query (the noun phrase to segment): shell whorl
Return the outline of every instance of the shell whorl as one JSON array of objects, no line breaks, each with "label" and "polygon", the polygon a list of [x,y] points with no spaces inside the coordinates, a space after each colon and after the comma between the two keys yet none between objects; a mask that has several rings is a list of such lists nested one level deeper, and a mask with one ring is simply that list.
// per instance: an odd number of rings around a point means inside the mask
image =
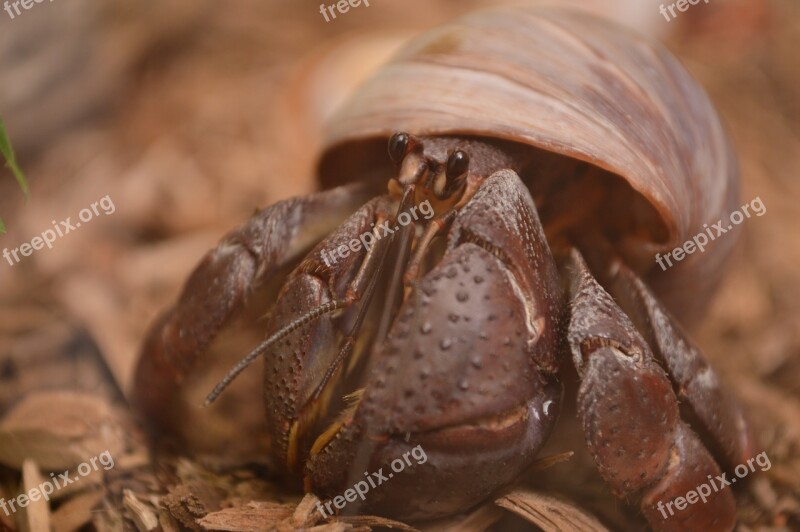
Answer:
[{"label": "shell whorl", "polygon": [[[516,141],[584,161],[620,176],[657,211],[668,235],[642,254],[673,249],[738,206],[738,166],[731,144],[714,108],[702,88],[663,46],[650,42],[610,22],[585,14],[561,10],[507,8],[476,12],[418,36],[360,88],[331,121],[326,134],[328,149],[321,162],[321,180],[326,184],[326,157],[369,139],[387,137],[398,129],[420,135],[471,134]],[[688,305],[670,302],[670,286],[687,283],[687,275],[707,278],[687,284],[709,292],[715,287],[719,272],[736,239],[728,238],[716,242],[703,256],[693,255],[666,272],[641,270],[674,308]]]}]

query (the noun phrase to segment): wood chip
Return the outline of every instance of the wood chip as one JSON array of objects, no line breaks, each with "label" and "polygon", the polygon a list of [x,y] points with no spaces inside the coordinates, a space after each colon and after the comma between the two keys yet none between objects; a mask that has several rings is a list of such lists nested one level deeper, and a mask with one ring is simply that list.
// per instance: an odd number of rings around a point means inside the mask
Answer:
[{"label": "wood chip", "polygon": [[156,529],[159,525],[159,520],[154,510],[148,505],[141,502],[131,490],[124,490],[124,501],[125,507],[130,511],[133,520],[140,532],[149,532]]},{"label": "wood chip", "polygon": [[203,531],[248,532],[258,532],[266,530],[270,530],[286,519],[293,515],[295,507],[291,505],[268,502],[257,502],[253,501],[243,506],[225,509],[211,513],[198,521]]},{"label": "wood chip", "polygon": [[166,508],[159,508],[159,522],[164,532],[180,532],[180,525],[177,520],[174,519]]},{"label": "wood chip", "polygon": [[437,520],[432,524],[425,527],[426,532],[457,532],[461,530],[486,530],[495,523],[504,517],[505,513],[502,509],[493,504],[489,503],[480,507],[465,517],[460,515],[458,516],[447,517]]},{"label": "wood chip", "polygon": [[89,492],[80,494],[67,500],[54,511],[52,515],[52,532],[75,532],[92,521],[93,515],[93,510],[102,500],[105,493],[101,490],[94,490]]},{"label": "wood chip", "polygon": [[306,528],[312,526],[318,522],[322,517],[317,510],[316,504],[320,502],[318,497],[312,493],[308,493],[297,506],[293,514],[290,519],[292,525],[293,525],[297,528]]},{"label": "wood chip", "polygon": [[127,399],[131,399],[131,385],[140,339],[131,333],[124,320],[120,302],[114,296],[116,287],[110,282],[105,282],[94,275],[74,275],[62,285],[60,294],[63,303],[85,325],[100,348],[102,356],[115,380],[117,385]]},{"label": "wood chip", "polygon": [[340,516],[338,520],[356,527],[377,527],[394,529],[408,531],[417,531],[418,529],[401,522],[377,516],[365,515],[361,515],[357,516]]},{"label": "wood chip", "polygon": [[545,532],[559,532],[565,530],[580,530],[584,532],[608,532],[607,528],[602,525],[595,517],[587,513],[572,502],[524,489],[517,489],[501,497],[495,501],[497,505],[518,515],[541,528]]},{"label": "wood chip", "polygon": [[17,515],[21,531],[26,532],[36,532],[50,530],[50,514],[49,503],[38,488],[44,481],[37,464],[32,460],[25,460],[22,467],[22,482],[23,492],[30,502],[23,508],[21,508]]},{"label": "wood chip", "polygon": [[[353,527],[341,521],[320,525],[307,529],[310,532],[355,532],[368,531],[369,527]],[[283,532],[283,530],[279,531]]]},{"label": "wood chip", "polygon": [[172,517],[176,519],[180,524],[189,529],[198,531],[203,530],[197,523],[197,520],[205,516],[209,513],[209,505],[198,494],[206,490],[197,489],[198,483],[187,483],[178,485],[171,488],[169,493],[160,499],[161,507],[166,509]]},{"label": "wood chip", "polygon": [[43,470],[58,472],[73,468],[107,450],[114,456],[123,455],[125,436],[109,404],[101,398],[87,394],[60,391],[56,392],[40,392],[29,394],[7,414],[0,424],[0,462],[16,469],[21,469],[23,461],[28,458],[33,459]]},{"label": "wood chip", "polygon": [[117,532],[121,530],[130,530],[130,526],[124,519],[119,511],[116,507],[105,507],[102,511],[98,511],[93,514],[92,525],[96,528],[98,532]]}]

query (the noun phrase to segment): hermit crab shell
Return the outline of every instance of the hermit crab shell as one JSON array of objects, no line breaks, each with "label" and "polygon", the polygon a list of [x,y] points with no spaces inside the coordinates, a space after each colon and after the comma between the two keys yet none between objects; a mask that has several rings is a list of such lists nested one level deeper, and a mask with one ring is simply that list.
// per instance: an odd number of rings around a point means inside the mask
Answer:
[{"label": "hermit crab shell", "polygon": [[[639,201],[629,207],[630,228],[624,234],[610,235],[617,252],[646,279],[680,318],[690,322],[702,309],[719,280],[720,271],[733,246],[736,237],[727,234],[710,243],[705,252],[695,252],[665,271],[655,262],[655,254],[668,252],[722,219],[738,207],[738,168],[734,152],[715,110],[701,87],[665,48],[608,21],[584,14],[561,10],[502,8],[474,13],[416,37],[363,84],[329,121],[318,171],[324,188],[357,179],[386,180],[393,172],[382,145],[394,131],[407,131],[416,135],[476,135],[519,142],[541,152],[541,157],[578,161],[602,169],[610,179],[625,181]],[[618,217],[620,212],[602,212],[599,216]],[[574,202],[583,201],[579,192]]]}]

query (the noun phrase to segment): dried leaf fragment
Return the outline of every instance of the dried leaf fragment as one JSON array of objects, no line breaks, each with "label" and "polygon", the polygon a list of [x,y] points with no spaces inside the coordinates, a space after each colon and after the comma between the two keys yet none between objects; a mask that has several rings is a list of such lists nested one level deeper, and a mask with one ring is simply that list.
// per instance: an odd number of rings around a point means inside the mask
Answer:
[{"label": "dried leaf fragment", "polygon": [[176,519],[172,516],[166,508],[159,508],[159,522],[164,532],[180,532],[180,526]]},{"label": "dried leaf fragment", "polygon": [[402,522],[377,516],[367,515],[359,515],[357,516],[341,516],[337,519],[357,528],[364,527],[377,527],[394,529],[408,531],[416,531],[419,530]]},{"label": "dried leaf fragment", "polygon": [[587,513],[571,502],[548,495],[546,495],[521,488],[508,493],[495,501],[497,505],[510,511],[533,523],[546,532],[559,532],[565,530],[580,530],[584,532],[608,532],[607,528],[602,525],[595,517]]},{"label": "dried leaf fragment", "polygon": [[25,460],[22,469],[22,484],[24,492],[20,497],[25,496],[29,502],[24,508],[20,508],[18,515],[18,521],[23,532],[34,532],[50,530],[50,517],[49,504],[39,489],[39,487],[44,481],[37,465],[33,460]]},{"label": "dried leaf fragment", "polygon": [[437,520],[431,525],[426,526],[426,532],[456,532],[462,530],[487,530],[498,521],[504,517],[505,513],[502,509],[491,503],[486,503],[469,514],[465,517],[461,516],[455,516],[447,517]]},{"label": "dried leaf fragment", "polygon": [[93,517],[93,509],[102,501],[104,494],[102,490],[96,490],[80,494],[68,500],[59,506],[57,510],[52,513],[52,532],[73,532],[80,529],[91,521]]},{"label": "dried leaf fragment", "polygon": [[125,506],[129,511],[134,522],[140,532],[149,532],[156,529],[159,525],[159,520],[154,510],[150,507],[140,501],[132,491],[125,489],[123,499]]},{"label": "dried leaf fragment", "polygon": [[258,532],[272,529],[284,520],[292,516],[295,508],[291,505],[269,502],[259,502],[253,501],[245,505],[233,508],[227,508],[216,512],[210,513],[198,521],[203,531],[250,532]]},{"label": "dried leaf fragment", "polygon": [[16,469],[21,469],[24,459],[31,458],[45,471],[62,471],[73,468],[107,450],[114,456],[123,455],[125,436],[109,404],[104,400],[93,395],[63,391],[30,393],[10,410],[0,423],[0,462]]},{"label": "dried leaf fragment", "polygon": [[316,506],[320,501],[317,496],[312,493],[307,493],[295,509],[293,514],[288,521],[296,528],[307,528],[317,523],[322,516],[317,511]]}]

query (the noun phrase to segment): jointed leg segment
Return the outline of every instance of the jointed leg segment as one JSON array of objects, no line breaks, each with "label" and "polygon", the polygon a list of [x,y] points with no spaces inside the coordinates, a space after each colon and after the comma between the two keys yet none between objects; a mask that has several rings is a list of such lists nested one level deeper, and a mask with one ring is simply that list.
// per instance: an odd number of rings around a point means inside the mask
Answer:
[{"label": "jointed leg segment", "polygon": [[573,250],[569,263],[571,286],[571,318],[568,335],[571,352],[581,380],[578,402],[580,415],[588,445],[601,474],[618,497],[637,497],[641,502],[641,510],[655,530],[730,530],[734,525],[735,512],[732,491],[724,490],[712,493],[705,503],[690,506],[675,515],[664,516],[659,508],[707,481],[708,476],[721,475],[721,469],[699,438],[679,416],[678,401],[667,373],[657,363],[651,349],[622,310],[592,276],[579,253]]}]

